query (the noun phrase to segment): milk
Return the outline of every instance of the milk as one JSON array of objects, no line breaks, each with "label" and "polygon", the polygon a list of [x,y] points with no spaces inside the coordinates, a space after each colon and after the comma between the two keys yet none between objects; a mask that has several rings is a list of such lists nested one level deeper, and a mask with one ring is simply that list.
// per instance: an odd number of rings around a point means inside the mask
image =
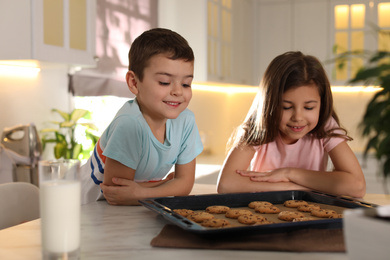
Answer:
[{"label": "milk", "polygon": [[42,241],[42,249],[48,252],[60,253],[65,252],[71,252],[77,250],[80,245],[80,198],[81,189],[80,182],[69,180],[54,180],[52,181],[45,181],[40,183],[40,207],[41,219]]}]

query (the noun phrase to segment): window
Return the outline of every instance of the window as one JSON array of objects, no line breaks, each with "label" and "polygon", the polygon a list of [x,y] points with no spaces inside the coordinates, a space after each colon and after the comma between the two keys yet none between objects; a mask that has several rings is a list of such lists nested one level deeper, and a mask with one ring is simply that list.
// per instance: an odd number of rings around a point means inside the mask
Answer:
[{"label": "window", "polygon": [[[360,51],[364,49],[365,29],[365,18],[366,8],[365,4],[353,4],[351,5],[336,5],[334,8],[335,40],[334,44],[337,46],[337,54],[339,54],[348,51]],[[346,66],[341,69],[336,70],[336,80],[345,80],[356,74],[357,70],[363,65],[363,60],[360,58],[354,58],[347,62]]]},{"label": "window", "polygon": [[[334,44],[336,48],[336,54],[344,53],[348,51],[355,52],[366,50],[377,50],[390,51],[390,2],[386,2],[371,0],[369,1],[359,1],[362,3],[349,4],[345,1],[333,1],[341,4],[334,4]],[[336,69],[334,77],[336,81],[345,81],[355,76],[359,68],[363,66],[363,59],[356,57],[346,62],[344,67]],[[341,63],[336,61],[336,66]]]}]

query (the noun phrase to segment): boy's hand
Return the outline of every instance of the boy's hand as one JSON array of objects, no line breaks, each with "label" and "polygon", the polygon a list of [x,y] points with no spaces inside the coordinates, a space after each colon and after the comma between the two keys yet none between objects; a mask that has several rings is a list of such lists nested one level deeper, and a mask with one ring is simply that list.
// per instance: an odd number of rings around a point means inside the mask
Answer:
[{"label": "boy's hand", "polygon": [[112,205],[140,205],[138,201],[140,199],[142,199],[142,187],[137,183],[131,180],[120,178],[112,178],[113,183],[119,186],[111,186],[100,184],[104,196],[108,203]]}]

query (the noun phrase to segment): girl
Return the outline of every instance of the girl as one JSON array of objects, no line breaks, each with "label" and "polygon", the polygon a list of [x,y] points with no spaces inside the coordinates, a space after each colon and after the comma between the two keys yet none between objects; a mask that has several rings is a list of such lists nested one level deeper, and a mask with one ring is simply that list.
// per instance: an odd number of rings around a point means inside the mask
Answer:
[{"label": "girl", "polygon": [[[354,197],[363,197],[365,193],[365,179],[358,161],[346,141],[352,140],[344,129],[339,126],[339,120],[333,108],[333,102],[330,84],[321,63],[313,56],[304,55],[300,52],[287,52],[275,58],[268,67],[260,85],[259,91],[245,120],[233,135],[231,139],[232,147],[228,154],[221,171],[218,182],[218,193],[247,192],[258,192],[280,190],[315,190],[338,195],[348,195]],[[328,154],[335,168],[331,171],[327,171]]]}]

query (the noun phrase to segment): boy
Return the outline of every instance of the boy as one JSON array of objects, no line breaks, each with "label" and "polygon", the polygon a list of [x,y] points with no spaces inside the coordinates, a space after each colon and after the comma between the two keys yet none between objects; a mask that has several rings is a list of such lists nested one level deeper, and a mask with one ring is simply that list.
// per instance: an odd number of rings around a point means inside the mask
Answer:
[{"label": "boy", "polygon": [[[82,204],[105,198],[111,205],[139,205],[138,200],[153,197],[189,195],[194,182],[195,172],[196,156],[202,152],[203,148],[193,113],[187,108],[192,96],[191,84],[193,78],[194,58],[193,51],[185,39],[173,31],[166,29],[156,28],[143,33],[132,44],[129,54],[129,70],[126,75],[126,80],[130,91],[136,96],[134,100],[130,100],[124,104],[108,127],[104,132],[96,145],[92,156],[82,168]],[[174,164],[176,171],[166,175]]]}]

